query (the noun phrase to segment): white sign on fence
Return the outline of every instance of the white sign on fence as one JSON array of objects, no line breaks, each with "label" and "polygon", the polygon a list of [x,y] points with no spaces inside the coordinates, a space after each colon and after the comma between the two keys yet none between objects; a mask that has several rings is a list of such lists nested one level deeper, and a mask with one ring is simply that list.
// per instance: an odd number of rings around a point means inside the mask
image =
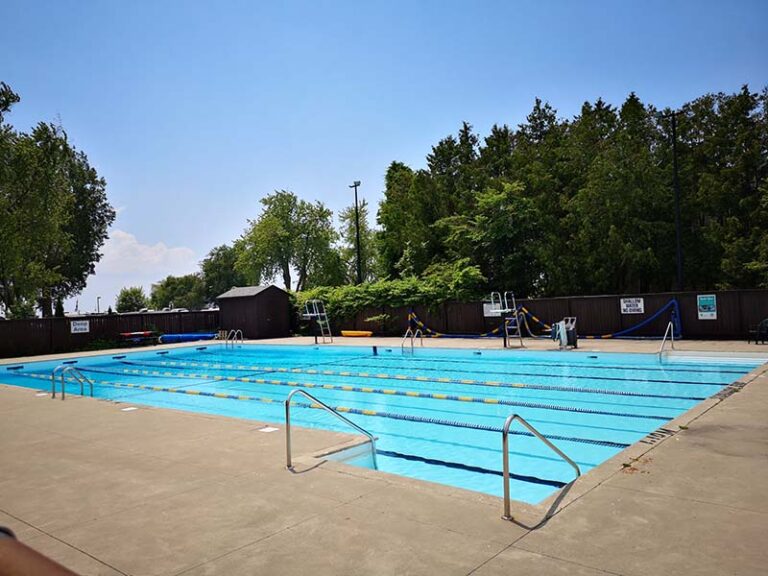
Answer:
[{"label": "white sign on fence", "polygon": [[80,333],[90,333],[90,327],[89,320],[71,320],[70,323],[71,334]]},{"label": "white sign on fence", "polygon": [[620,298],[620,306],[621,314],[644,314],[644,298],[640,297],[631,297],[629,298]]},{"label": "white sign on fence", "polygon": [[706,295],[697,295],[697,304],[698,320],[717,320],[717,310],[716,295],[712,294]]},{"label": "white sign on fence", "polygon": [[484,317],[500,317],[501,313],[498,308],[494,308],[492,303],[483,303],[483,311]]}]

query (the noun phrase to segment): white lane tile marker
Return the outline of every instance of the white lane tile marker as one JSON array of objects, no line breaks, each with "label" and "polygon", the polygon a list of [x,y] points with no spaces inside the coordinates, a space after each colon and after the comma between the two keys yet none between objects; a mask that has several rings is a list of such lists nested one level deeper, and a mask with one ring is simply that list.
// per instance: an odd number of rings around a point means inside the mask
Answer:
[{"label": "white lane tile marker", "polygon": [[257,430],[260,432],[269,433],[274,432],[279,430],[278,428],[269,426],[266,426]]},{"label": "white lane tile marker", "polygon": [[136,407],[127,407],[125,408],[121,408],[121,411],[128,412],[138,410],[138,408]]}]

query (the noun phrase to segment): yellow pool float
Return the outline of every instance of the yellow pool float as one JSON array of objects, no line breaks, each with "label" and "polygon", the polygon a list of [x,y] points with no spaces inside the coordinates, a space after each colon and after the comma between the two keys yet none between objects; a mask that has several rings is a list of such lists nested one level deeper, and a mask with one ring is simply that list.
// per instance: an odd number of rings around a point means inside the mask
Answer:
[{"label": "yellow pool float", "polygon": [[373,332],[371,331],[364,331],[346,330],[342,330],[340,334],[344,337],[368,337],[372,336]]}]

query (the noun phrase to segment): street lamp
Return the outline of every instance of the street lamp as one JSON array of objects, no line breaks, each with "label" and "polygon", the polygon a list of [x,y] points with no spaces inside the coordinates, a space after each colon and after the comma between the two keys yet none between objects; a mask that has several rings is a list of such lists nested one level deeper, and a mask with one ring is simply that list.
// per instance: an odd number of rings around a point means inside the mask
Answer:
[{"label": "street lamp", "polygon": [[348,188],[354,188],[355,194],[355,209],[356,231],[356,255],[357,283],[361,285],[362,281],[361,247],[360,240],[360,229],[359,216],[358,197],[357,190],[360,185],[360,181],[355,181]]},{"label": "street lamp", "polygon": [[660,116],[660,118],[671,118],[672,140],[673,162],[674,215],[675,223],[676,257],[676,276],[677,290],[682,292],[683,286],[683,275],[682,258],[681,235],[680,212],[680,193],[677,143],[677,115],[682,112],[678,110]]}]

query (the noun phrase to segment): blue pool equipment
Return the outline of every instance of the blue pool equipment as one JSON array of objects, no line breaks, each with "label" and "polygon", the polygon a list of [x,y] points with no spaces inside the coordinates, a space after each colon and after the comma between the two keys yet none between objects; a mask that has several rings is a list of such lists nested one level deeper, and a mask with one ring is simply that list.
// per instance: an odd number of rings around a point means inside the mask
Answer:
[{"label": "blue pool equipment", "polygon": [[179,333],[177,334],[165,334],[160,337],[159,342],[165,344],[171,343],[190,342],[202,340],[212,340],[216,337],[216,333]]}]

